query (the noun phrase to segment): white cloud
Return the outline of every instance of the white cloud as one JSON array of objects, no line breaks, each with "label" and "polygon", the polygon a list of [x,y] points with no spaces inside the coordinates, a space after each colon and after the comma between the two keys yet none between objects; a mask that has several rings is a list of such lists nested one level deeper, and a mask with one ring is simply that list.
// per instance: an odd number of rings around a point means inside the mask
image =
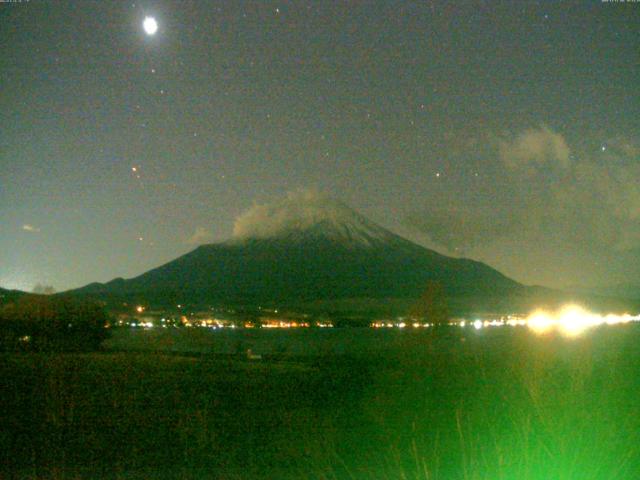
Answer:
[{"label": "white cloud", "polygon": [[546,164],[556,165],[567,169],[570,165],[570,149],[563,136],[543,125],[538,128],[525,130],[513,138],[505,140],[501,139],[498,143],[500,158],[507,167],[516,170],[525,167],[531,174],[531,169],[537,166]]},{"label": "white cloud", "polygon": [[351,216],[352,212],[344,205],[313,189],[302,189],[288,193],[285,199],[271,204],[255,205],[236,219],[233,232],[235,238],[265,238],[276,235],[280,232],[292,229],[303,229],[311,226],[323,220],[339,223],[340,219]]},{"label": "white cloud", "polygon": [[632,140],[618,138],[603,142],[610,147],[605,150],[583,147],[574,155],[564,136],[544,126],[536,129],[526,129],[507,140],[489,141],[484,164],[497,172],[493,183],[497,188],[491,194],[495,201],[491,204],[470,201],[470,196],[454,191],[446,203],[434,203],[408,220],[411,224],[426,234],[435,242],[452,252],[488,245],[499,239],[507,239],[523,244],[553,242],[587,250],[604,249],[610,252],[629,251],[640,247],[640,173],[640,164],[634,161],[635,144]]},{"label": "white cloud", "polygon": [[194,232],[186,241],[187,244],[192,245],[199,245],[208,243],[213,240],[213,235],[210,231],[203,227],[197,227]]},{"label": "white cloud", "polygon": [[40,232],[40,228],[38,228],[30,224],[24,224],[22,227],[23,230],[29,232],[34,233],[38,233]]}]

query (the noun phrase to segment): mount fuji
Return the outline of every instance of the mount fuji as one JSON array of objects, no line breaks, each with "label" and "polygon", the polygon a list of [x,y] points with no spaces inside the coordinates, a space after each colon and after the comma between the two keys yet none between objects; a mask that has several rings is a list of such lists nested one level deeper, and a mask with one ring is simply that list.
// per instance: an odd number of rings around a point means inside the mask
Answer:
[{"label": "mount fuji", "polygon": [[525,287],[483,263],[467,259],[448,257],[409,241],[381,227],[340,202],[312,192],[297,192],[274,204],[255,206],[236,220],[233,238],[221,243],[202,245],[190,252],[166,264],[130,279],[119,278],[104,284],[95,283],[67,293],[97,298],[112,304],[119,302],[141,303],[160,306],[191,305],[270,305],[293,306],[354,302],[383,305],[386,311],[396,302],[408,305],[420,298],[429,283],[439,282],[453,313],[505,311],[518,306],[528,307],[533,294],[547,296],[550,291],[537,287]]}]

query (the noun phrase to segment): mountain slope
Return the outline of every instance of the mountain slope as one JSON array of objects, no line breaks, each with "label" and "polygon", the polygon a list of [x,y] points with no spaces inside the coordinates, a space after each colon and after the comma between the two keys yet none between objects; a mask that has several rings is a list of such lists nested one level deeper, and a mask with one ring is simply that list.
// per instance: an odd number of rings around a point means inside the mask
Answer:
[{"label": "mountain slope", "polygon": [[19,298],[25,295],[29,295],[29,293],[18,290],[9,290],[0,288],[0,305],[6,303],[10,303],[15,301]]},{"label": "mountain slope", "polygon": [[232,239],[223,243],[204,245],[168,263],[129,280],[117,279],[105,284],[92,284],[69,293],[90,296],[111,302],[137,302],[161,306],[227,304],[296,306],[354,299],[383,301],[393,299],[404,299],[409,304],[420,298],[429,282],[435,281],[441,285],[453,313],[523,310],[546,303],[556,304],[566,300],[568,295],[546,289],[525,287],[486,265],[476,261],[448,257],[413,243],[379,226],[339,202],[320,196],[303,193],[273,205],[256,206],[237,220]]},{"label": "mountain slope", "polygon": [[201,246],[184,256],[129,280],[117,279],[105,284],[92,284],[72,292],[118,301],[143,301],[166,305],[181,303],[203,304],[222,303],[256,304],[261,303],[295,304],[321,300],[357,298],[419,298],[429,280],[440,282],[449,297],[494,297],[520,290],[522,286],[484,264],[470,260],[450,258],[410,242],[377,225],[339,202],[325,198],[290,198],[274,206],[258,207],[259,212],[250,211],[237,221],[234,238],[226,242]]}]

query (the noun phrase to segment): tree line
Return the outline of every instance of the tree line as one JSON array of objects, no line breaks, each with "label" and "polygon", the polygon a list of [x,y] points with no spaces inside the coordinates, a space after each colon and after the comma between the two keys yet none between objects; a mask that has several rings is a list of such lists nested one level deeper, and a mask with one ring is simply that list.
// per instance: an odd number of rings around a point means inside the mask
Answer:
[{"label": "tree line", "polygon": [[107,337],[108,316],[104,309],[96,303],[65,297],[38,295],[25,295],[13,302],[0,306],[0,349],[6,351],[89,351],[98,349],[101,343]]}]

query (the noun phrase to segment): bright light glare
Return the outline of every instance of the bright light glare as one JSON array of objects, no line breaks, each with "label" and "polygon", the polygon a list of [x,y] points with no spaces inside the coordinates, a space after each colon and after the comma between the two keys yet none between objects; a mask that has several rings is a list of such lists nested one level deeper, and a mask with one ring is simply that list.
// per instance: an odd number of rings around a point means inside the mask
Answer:
[{"label": "bright light glare", "polygon": [[146,17],[143,22],[143,27],[145,31],[148,35],[153,35],[157,32],[158,28],[158,25],[156,20],[152,17]]},{"label": "bright light glare", "polygon": [[531,314],[527,320],[527,326],[532,329],[535,333],[544,334],[548,332],[553,328],[554,322],[550,315],[543,311],[537,311]]},{"label": "bright light glare", "polygon": [[597,315],[588,312],[580,307],[573,305],[565,307],[561,312],[559,320],[560,324],[560,329],[565,335],[573,337],[581,334],[588,328],[602,323]]},{"label": "bright light glare", "polygon": [[621,315],[615,314],[600,315],[589,311],[578,305],[570,304],[564,306],[558,310],[552,312],[539,309],[534,311],[525,318],[512,316],[506,318],[469,321],[462,320],[457,323],[460,327],[473,326],[477,331],[483,328],[507,325],[513,327],[526,326],[535,333],[542,335],[556,331],[568,337],[575,337],[594,327],[602,325],[615,325],[633,322],[640,322],[640,315],[631,315],[627,313]]},{"label": "bright light glare", "polygon": [[587,329],[604,324],[611,325],[626,323],[633,321],[640,321],[640,316],[632,316],[628,314],[619,315],[611,314],[604,316],[590,312],[577,305],[567,305],[558,311],[551,313],[541,310],[536,311],[529,316],[526,321],[527,326],[536,333],[541,334],[545,334],[552,330],[558,330],[567,337],[574,337],[584,333]]}]

